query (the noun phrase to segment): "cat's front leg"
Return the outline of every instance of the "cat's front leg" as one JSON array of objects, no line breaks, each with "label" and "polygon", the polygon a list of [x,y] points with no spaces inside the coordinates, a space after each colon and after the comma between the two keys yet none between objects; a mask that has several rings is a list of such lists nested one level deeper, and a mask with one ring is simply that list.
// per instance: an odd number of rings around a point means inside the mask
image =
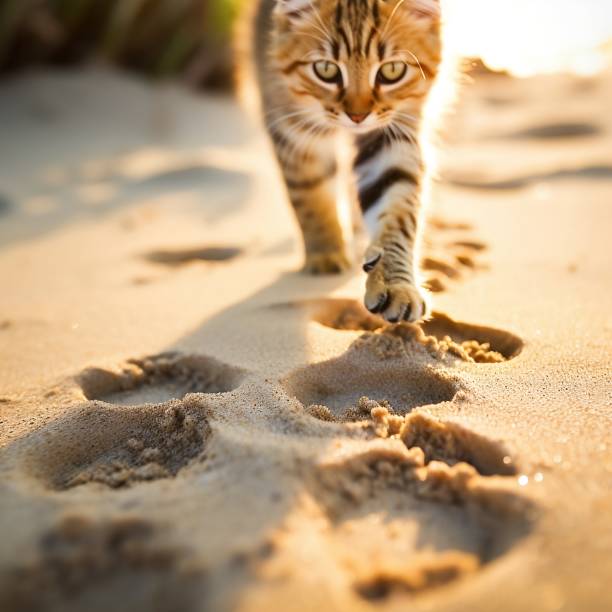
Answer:
[{"label": "cat's front leg", "polygon": [[304,271],[314,274],[329,274],[340,273],[350,268],[351,262],[348,256],[341,224],[339,219],[336,201],[336,178],[337,170],[333,138],[322,136],[316,139],[300,137],[281,121],[269,130],[283,174],[289,197],[302,232],[305,252]]},{"label": "cat's front leg", "polygon": [[395,207],[390,207],[381,221],[381,227],[365,253],[363,269],[368,273],[364,302],[369,311],[380,314],[389,322],[398,322],[403,320],[413,322],[419,321],[427,315],[427,304],[425,294],[417,282],[417,271],[414,264],[415,254],[414,240],[410,236],[411,216]]},{"label": "cat's front leg", "polygon": [[427,305],[425,292],[418,284],[417,254],[416,249],[423,169],[418,150],[410,140],[402,141],[395,138],[392,142],[375,135],[362,140],[355,166],[359,179],[359,200],[371,237],[371,242],[365,253],[363,267],[368,274],[364,303],[371,312],[381,314],[388,322],[408,321],[415,322],[427,316]]}]

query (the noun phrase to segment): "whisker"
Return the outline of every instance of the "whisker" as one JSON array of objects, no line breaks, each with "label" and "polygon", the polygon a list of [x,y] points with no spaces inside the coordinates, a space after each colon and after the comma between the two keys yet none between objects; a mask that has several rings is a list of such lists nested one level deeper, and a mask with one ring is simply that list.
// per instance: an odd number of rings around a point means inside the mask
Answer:
[{"label": "whisker", "polygon": [[[298,36],[302,36],[311,38],[316,40],[325,45],[330,42],[329,37],[328,39],[327,36],[323,31],[323,34],[327,37],[323,38],[307,32],[295,32],[294,34]],[[317,29],[320,31],[320,28]]]},{"label": "whisker", "polygon": [[398,10],[401,6],[406,0],[399,0],[399,1],[396,5],[392,11],[390,16],[386,23],[380,38],[383,38],[385,35],[389,26]]},{"label": "whisker", "polygon": [[[331,43],[332,39],[331,33],[324,27],[323,28],[318,25],[311,19],[306,19],[307,23],[311,26],[317,31],[323,35],[324,39],[319,39],[323,42],[327,43]],[[306,35],[307,33],[302,32],[298,32],[299,34]]]},{"label": "whisker", "polygon": [[266,117],[270,115],[275,114],[279,111],[282,111],[286,109],[291,109],[295,108],[294,104],[290,103],[286,104],[275,107],[273,107],[268,110],[264,113],[264,117]]},{"label": "whisker", "polygon": [[401,135],[408,139],[410,143],[416,146],[417,144],[416,137],[408,128],[414,126],[403,124],[401,119],[400,119],[390,125]]},{"label": "whisker", "polygon": [[317,8],[315,6],[312,0],[309,0],[309,3],[316,17],[324,32],[325,32],[329,39],[331,39],[331,35],[329,31],[326,27]]},{"label": "whisker", "polygon": [[266,128],[271,129],[280,123],[289,119],[298,116],[302,116],[307,117],[311,114],[307,110],[303,109],[277,117],[274,121],[270,122],[266,122]]},{"label": "whisker", "polygon": [[404,112],[400,110],[397,110],[393,113],[397,116],[407,119],[416,123],[419,119],[415,116]]}]

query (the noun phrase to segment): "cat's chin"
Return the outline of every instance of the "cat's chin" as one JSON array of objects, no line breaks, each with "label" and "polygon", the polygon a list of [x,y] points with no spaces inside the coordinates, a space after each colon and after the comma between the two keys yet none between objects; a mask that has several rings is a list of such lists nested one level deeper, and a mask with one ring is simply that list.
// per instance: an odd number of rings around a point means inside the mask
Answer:
[{"label": "cat's chin", "polygon": [[376,130],[376,126],[371,126],[373,127],[361,128],[344,128],[347,133],[359,136],[372,132]]}]

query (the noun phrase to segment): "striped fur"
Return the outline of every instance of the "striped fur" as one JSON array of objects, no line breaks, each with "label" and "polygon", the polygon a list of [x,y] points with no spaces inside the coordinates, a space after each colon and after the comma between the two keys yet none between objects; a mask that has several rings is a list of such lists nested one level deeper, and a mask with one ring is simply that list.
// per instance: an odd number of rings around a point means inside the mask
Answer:
[{"label": "striped fur", "polygon": [[441,63],[441,38],[438,0],[259,0],[253,10],[250,43],[263,117],[283,173],[289,196],[302,230],[306,254],[306,270],[317,273],[339,272],[349,267],[350,262],[336,205],[336,180],[344,180],[337,173],[336,142],[341,131],[350,136],[355,146],[354,168],[355,190],[371,239],[362,263],[367,275],[365,304],[371,311],[381,313],[388,321],[417,320],[426,315],[425,298],[418,285],[417,252],[421,196],[426,175],[420,141],[425,104]]}]

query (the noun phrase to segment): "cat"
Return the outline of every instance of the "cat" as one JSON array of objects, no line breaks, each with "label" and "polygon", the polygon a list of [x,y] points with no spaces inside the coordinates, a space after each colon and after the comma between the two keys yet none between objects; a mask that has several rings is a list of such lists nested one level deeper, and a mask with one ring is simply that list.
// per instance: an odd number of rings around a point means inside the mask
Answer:
[{"label": "cat", "polygon": [[314,274],[340,273],[352,266],[336,200],[336,181],[341,179],[335,144],[340,134],[350,137],[354,148],[352,164],[355,185],[353,191],[371,236],[363,255],[362,266],[367,275],[364,305],[390,322],[417,321],[427,316],[427,298],[419,282],[418,247],[421,230],[421,202],[428,182],[421,131],[428,99],[442,63],[441,13],[439,0],[250,0],[250,32],[240,31],[241,44],[248,43],[250,54],[241,56],[250,62],[261,105],[261,113],[284,177],[288,194],[304,237],[305,269]]}]

